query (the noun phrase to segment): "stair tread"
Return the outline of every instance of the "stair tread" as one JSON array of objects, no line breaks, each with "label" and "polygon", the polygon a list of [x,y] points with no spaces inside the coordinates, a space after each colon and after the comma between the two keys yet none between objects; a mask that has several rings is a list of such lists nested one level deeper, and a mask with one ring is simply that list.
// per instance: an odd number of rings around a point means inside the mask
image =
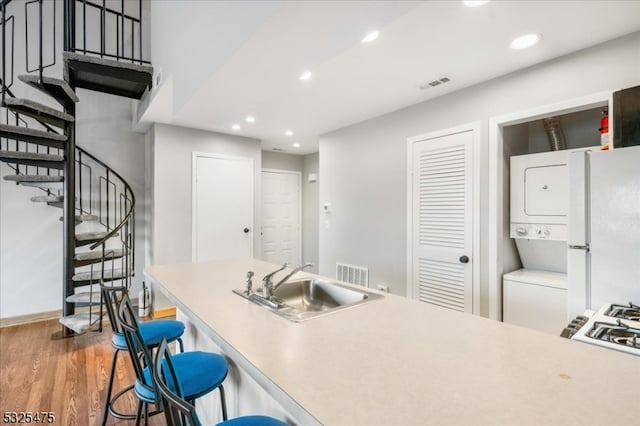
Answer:
[{"label": "stair tread", "polygon": [[21,98],[5,98],[5,106],[12,110],[16,110],[21,113],[32,116],[37,119],[59,125],[68,122],[70,123],[75,121],[74,117],[67,113],[29,99]]},{"label": "stair tread", "polygon": [[23,82],[37,88],[48,92],[44,86],[54,86],[58,88],[60,92],[64,94],[70,100],[74,102],[79,102],[79,98],[68,83],[64,80],[51,77],[43,76],[42,79],[42,84],[40,81],[38,75],[33,75],[28,74],[24,75],[19,75],[18,79]]},{"label": "stair tread", "polygon": [[0,124],[0,133],[4,137],[11,139],[16,138],[6,134],[8,133],[18,135],[31,136],[29,137],[51,140],[51,141],[66,142],[67,140],[67,136],[61,134],[34,129],[20,126],[9,125],[5,124]]},{"label": "stair tread", "polygon": [[80,313],[59,318],[59,321],[61,324],[77,333],[84,333],[93,326],[98,324],[100,320],[100,312],[95,312],[91,314],[87,313]]},{"label": "stair tread", "polygon": [[[98,216],[94,215],[84,214],[82,215],[75,215],[75,221],[78,222],[90,221],[94,221],[98,220]],[[59,220],[62,221],[64,220],[64,217],[60,217]]]},{"label": "stair tread", "polygon": [[64,196],[57,196],[42,195],[38,196],[34,196],[30,198],[30,201],[35,202],[58,203],[63,201],[64,200]]},{"label": "stair tread", "polygon": [[87,55],[82,53],[70,52],[63,52],[63,57],[65,61],[77,61],[99,65],[112,67],[153,74],[153,67],[149,65],[130,63],[132,62],[119,61],[112,59],[101,58],[96,56]]},{"label": "stair tread", "polygon": [[[78,241],[87,241],[100,240],[104,238],[104,237],[109,233],[105,231],[102,231],[98,232],[93,232],[79,233],[75,235],[75,239]],[[114,237],[118,235],[118,233],[117,233],[113,235]]]},{"label": "stair tread", "polygon": [[64,176],[54,175],[13,175],[7,175],[3,177],[4,180],[9,181],[20,183],[27,182],[32,182],[36,183],[41,182],[64,182]]},{"label": "stair tread", "polygon": [[[78,261],[85,261],[98,259],[102,259],[102,250],[92,250],[94,251],[81,252],[75,254],[74,259]],[[122,257],[124,252],[122,249],[105,249],[105,258],[109,258],[107,259]]]},{"label": "stair tread", "polygon": [[[94,271],[82,272],[74,275],[72,278],[73,282],[88,281],[97,281],[103,276],[100,270]],[[104,278],[110,280],[114,278],[118,279],[128,277],[126,276],[131,276],[130,270],[128,275],[126,271],[120,268],[111,270],[110,268],[104,270]]]},{"label": "stair tread", "polygon": [[96,284],[87,286],[77,287],[74,294],[69,296],[65,300],[69,303],[97,304],[100,302],[101,290],[99,284]]},{"label": "stair tread", "polygon": [[153,67],[146,65],[104,58],[73,52],[63,52],[64,68],[64,78],[73,86],[77,88],[83,88],[109,94],[136,99],[141,99],[145,92],[152,87]]},{"label": "stair tread", "polygon": [[0,157],[7,158],[27,160],[51,161],[54,162],[64,162],[64,157],[59,155],[39,153],[34,152],[16,151],[10,151],[2,150],[0,153]]}]

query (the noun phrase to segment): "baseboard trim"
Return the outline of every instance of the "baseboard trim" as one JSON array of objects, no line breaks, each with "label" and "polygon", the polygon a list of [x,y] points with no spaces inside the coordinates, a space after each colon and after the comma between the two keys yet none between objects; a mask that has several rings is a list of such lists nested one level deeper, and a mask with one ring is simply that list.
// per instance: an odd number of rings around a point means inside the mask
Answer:
[{"label": "baseboard trim", "polygon": [[176,307],[174,306],[170,306],[168,307],[156,308],[153,312],[153,318],[156,319],[174,317],[176,316]]},{"label": "baseboard trim", "polygon": [[52,310],[54,311],[49,311],[4,318],[0,318],[0,328],[31,323],[56,319],[60,318],[61,314],[61,310]]}]

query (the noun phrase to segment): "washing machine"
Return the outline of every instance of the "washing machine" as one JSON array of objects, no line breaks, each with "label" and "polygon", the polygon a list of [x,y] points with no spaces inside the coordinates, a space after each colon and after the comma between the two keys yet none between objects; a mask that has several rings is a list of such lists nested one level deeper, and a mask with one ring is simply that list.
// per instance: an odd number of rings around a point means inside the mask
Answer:
[{"label": "washing machine", "polygon": [[567,322],[567,274],[561,273],[524,268],[503,275],[503,322],[508,323],[556,335],[560,335]]}]

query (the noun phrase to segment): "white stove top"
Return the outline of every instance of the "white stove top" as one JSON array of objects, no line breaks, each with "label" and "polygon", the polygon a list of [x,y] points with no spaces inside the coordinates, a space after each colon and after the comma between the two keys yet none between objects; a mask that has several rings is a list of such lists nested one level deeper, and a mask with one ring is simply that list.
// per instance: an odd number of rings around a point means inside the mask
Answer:
[{"label": "white stove top", "polygon": [[580,341],[630,353],[635,355],[640,356],[640,307],[632,304],[623,305],[611,304],[607,304],[596,312],[589,312],[584,315],[588,316],[591,313],[590,317],[586,323],[575,332],[571,338]]}]

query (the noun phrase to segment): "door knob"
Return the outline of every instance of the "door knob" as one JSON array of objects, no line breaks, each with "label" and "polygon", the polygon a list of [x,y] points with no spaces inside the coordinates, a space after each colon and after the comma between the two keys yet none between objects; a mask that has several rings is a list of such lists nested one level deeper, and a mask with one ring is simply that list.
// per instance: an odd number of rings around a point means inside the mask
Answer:
[{"label": "door knob", "polygon": [[245,233],[249,233],[250,229],[248,228],[244,228],[243,231]]},{"label": "door knob", "polygon": [[469,257],[465,255],[464,255],[460,257],[459,260],[460,263],[465,263],[465,264],[469,262]]}]

